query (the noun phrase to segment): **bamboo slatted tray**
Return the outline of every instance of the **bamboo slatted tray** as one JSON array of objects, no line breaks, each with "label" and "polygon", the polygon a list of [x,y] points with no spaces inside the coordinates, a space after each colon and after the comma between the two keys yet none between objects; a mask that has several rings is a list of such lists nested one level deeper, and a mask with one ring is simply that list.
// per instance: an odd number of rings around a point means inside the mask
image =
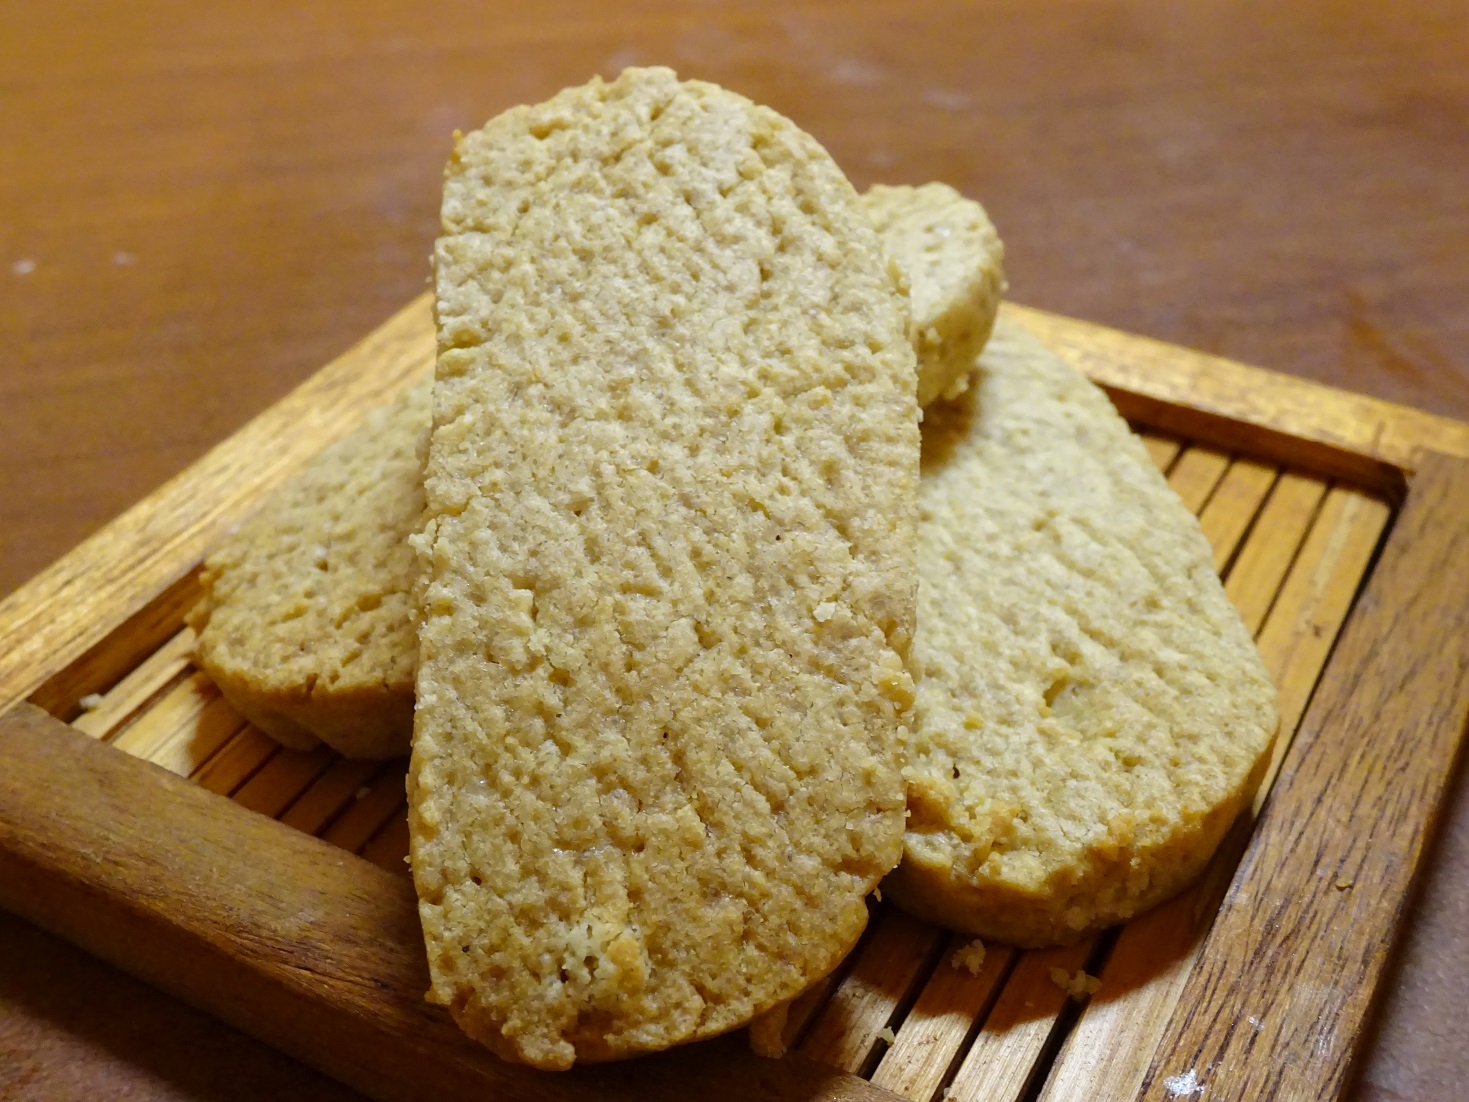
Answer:
[{"label": "bamboo slatted tray", "polygon": [[[197,564],[213,544],[305,460],[430,367],[433,341],[427,301],[421,298],[306,384],[0,605],[0,904],[380,1099],[468,1095],[519,1098],[885,1098],[932,1099],[1325,1098],[1342,1092],[1469,718],[1469,426],[1017,306],[1006,308],[1109,389],[1212,542],[1216,563],[1280,690],[1281,731],[1264,787],[1197,887],[1125,926],[1066,949],[1024,952],[992,945],[976,974],[950,964],[966,941],[875,901],[869,931],[841,969],[794,1005],[786,1031],[795,1053],[780,1062],[754,1058],[736,1036],[622,1064],[550,1075],[498,1063],[422,1000],[427,974],[407,870],[403,762],[364,763],[282,749],[244,722],[190,663],[192,638],[181,617],[197,595]],[[1102,988],[1087,1001],[1071,1000],[1051,976],[1055,969],[1099,975]]]}]

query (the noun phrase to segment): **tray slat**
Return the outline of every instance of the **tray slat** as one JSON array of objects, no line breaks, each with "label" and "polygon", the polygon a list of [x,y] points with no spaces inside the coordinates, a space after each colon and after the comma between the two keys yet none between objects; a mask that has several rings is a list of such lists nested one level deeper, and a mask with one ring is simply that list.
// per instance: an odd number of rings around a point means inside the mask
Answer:
[{"label": "tray slat", "polygon": [[143,710],[152,700],[182,677],[189,667],[195,640],[192,630],[185,628],[131,671],[94,707],[86,710],[73,721],[72,726],[94,737],[108,738],[137,713]]},{"label": "tray slat", "polygon": [[382,767],[376,762],[340,759],[318,778],[281,817],[282,822],[310,834],[319,834]]},{"label": "tray slat", "polygon": [[1227,568],[1280,472],[1273,465],[1244,458],[1236,458],[1199,514],[1200,524],[1213,549],[1215,570],[1223,574],[1227,572]]},{"label": "tray slat", "polygon": [[409,851],[409,828],[406,814],[392,816],[386,824],[361,850],[361,856],[387,871],[406,876],[410,873],[406,863]]},{"label": "tray slat", "polygon": [[1402,485],[1402,473],[1416,470],[1415,454],[1421,449],[1459,458],[1469,458],[1469,424],[1177,346],[1007,302],[1004,309],[1109,392],[1127,417],[1163,431],[1336,476],[1394,494]]},{"label": "tray slat", "polygon": [[1193,443],[1184,448],[1166,471],[1171,486],[1189,509],[1196,514],[1202,509],[1229,466],[1229,456],[1226,452]]},{"label": "tray slat", "polygon": [[1226,591],[1249,630],[1257,636],[1280,590],[1280,585],[1314,522],[1328,487],[1321,479],[1286,470],[1278,479],[1256,522],[1255,530],[1242,546],[1225,579]]},{"label": "tray slat", "polygon": [[929,1099],[948,1082],[958,1057],[969,1048],[979,1023],[984,1021],[1003,987],[1018,956],[1016,950],[1003,946],[989,947],[977,973],[953,964],[955,955],[972,941],[966,935],[951,934],[937,963],[902,1028],[874,1071],[872,1082],[909,1099]]},{"label": "tray slat", "polygon": [[874,920],[872,932],[857,950],[848,975],[819,1014],[800,1051],[821,1062],[854,1075],[862,1075],[879,1051],[879,1033],[897,1023],[908,997],[933,966],[946,938],[944,933],[891,907],[882,907]]}]

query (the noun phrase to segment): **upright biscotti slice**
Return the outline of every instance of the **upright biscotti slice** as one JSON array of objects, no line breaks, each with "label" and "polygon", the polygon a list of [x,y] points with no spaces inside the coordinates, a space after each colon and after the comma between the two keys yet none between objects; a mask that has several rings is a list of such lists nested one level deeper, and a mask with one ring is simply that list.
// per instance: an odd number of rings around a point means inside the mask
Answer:
[{"label": "upright biscotti slice", "polygon": [[506,113],[458,142],[447,172],[436,264],[439,342],[422,553],[426,579],[410,795],[411,858],[432,978],[431,998],[495,1051],[548,1069],[653,1050],[735,1028],[826,972],[851,948],[865,922],[864,896],[898,860],[905,812],[899,759],[913,691],[905,665],[914,615],[918,418],[903,302],[856,195],[824,150],[781,116],[709,84],[682,83],[668,70],[633,70]]},{"label": "upright biscotti slice", "polygon": [[1003,245],[983,207],[943,183],[930,183],[919,187],[874,185],[863,196],[864,205],[890,255],[910,284],[910,337],[918,354],[918,403],[924,406],[941,397],[955,397],[966,387],[975,360],[988,339],[1006,286],[1003,270]]},{"label": "upright biscotti slice", "polygon": [[417,626],[410,592],[419,567],[407,539],[420,527],[423,504],[422,467],[430,421],[430,388],[427,380],[389,406],[370,414],[357,430],[324,452],[206,560],[202,578],[204,596],[187,618],[197,633],[196,660],[245,718],[287,746],[306,749],[320,741],[351,757],[386,757],[406,753],[412,725]]},{"label": "upright biscotti slice", "polygon": [[903,863],[883,888],[907,910],[958,929],[1024,946],[1066,942],[1158,903],[1197,874],[1258,783],[1276,725],[1273,688],[1251,639],[1224,593],[1201,530],[1103,394],[1021,328],[1002,317],[965,395],[926,411],[920,496],[920,600],[913,659],[917,696],[908,770],[910,815]]}]

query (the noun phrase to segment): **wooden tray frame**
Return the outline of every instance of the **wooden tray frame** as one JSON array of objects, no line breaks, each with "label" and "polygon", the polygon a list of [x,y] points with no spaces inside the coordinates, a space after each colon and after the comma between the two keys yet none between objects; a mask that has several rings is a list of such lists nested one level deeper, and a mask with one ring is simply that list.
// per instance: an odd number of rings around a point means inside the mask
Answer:
[{"label": "wooden tray frame", "polygon": [[[83,695],[105,691],[169,640],[195,591],[194,569],[211,546],[304,461],[429,368],[433,345],[426,296],[0,604],[0,904],[378,1099],[453,1096],[551,1098],[666,1097],[895,1098],[891,1091],[798,1054],[777,1062],[752,1057],[734,1036],[640,1061],[551,1077],[498,1062],[422,1001],[427,982],[411,888],[404,879],[68,728]],[[1202,924],[1160,925],[1148,1009],[1162,1027],[1155,1051],[1118,1051],[1105,1029],[1091,1031],[1088,1050],[1068,1053],[1066,1078],[1027,1086],[1027,1097],[1176,1098],[1206,1089],[1208,1099],[1330,1098],[1343,1091],[1459,752],[1469,714],[1469,425],[1018,306],[1005,308],[1104,386],[1133,421],[1364,485],[1399,506],[1262,807],[1237,827],[1200,898],[1220,905]]]}]

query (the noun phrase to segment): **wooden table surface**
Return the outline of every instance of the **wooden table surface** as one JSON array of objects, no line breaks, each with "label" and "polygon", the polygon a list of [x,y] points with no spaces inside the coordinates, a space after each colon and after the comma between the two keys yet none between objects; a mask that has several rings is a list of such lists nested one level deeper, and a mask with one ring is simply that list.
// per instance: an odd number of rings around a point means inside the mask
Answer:
[{"label": "wooden table surface", "polygon": [[[633,63],[660,63],[725,84],[787,113],[828,146],[856,184],[946,180],[986,203],[1006,241],[1015,299],[1469,420],[1469,7],[1460,0],[1329,0],[1307,5],[1196,0],[925,2],[570,3],[158,3],[88,5],[54,2],[0,6],[0,595],[8,591],[242,424],[424,287],[448,136],[509,106]],[[0,1097],[238,1098],[351,1095],[310,1072],[7,916],[0,916]],[[1357,1090],[1362,1099],[1458,1097],[1469,1068],[1469,800],[1462,777]]]}]

